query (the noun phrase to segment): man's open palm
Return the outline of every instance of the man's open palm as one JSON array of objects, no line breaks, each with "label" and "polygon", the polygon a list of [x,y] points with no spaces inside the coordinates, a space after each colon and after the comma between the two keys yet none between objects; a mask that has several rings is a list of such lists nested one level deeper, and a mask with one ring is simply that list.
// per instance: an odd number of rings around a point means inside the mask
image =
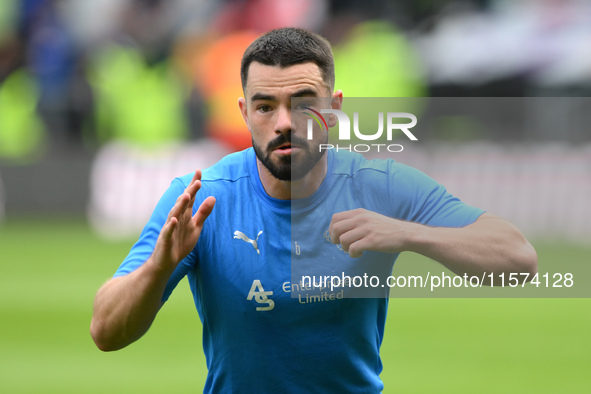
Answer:
[{"label": "man's open palm", "polygon": [[192,215],[192,210],[195,200],[196,193],[201,188],[201,171],[197,170],[190,184],[178,198],[175,204],[171,210],[158,238],[153,254],[154,262],[164,269],[174,269],[179,262],[190,253],[195,246],[199,238],[205,221],[213,209],[216,201],[213,196],[207,197],[202,203],[195,214],[196,215]]}]

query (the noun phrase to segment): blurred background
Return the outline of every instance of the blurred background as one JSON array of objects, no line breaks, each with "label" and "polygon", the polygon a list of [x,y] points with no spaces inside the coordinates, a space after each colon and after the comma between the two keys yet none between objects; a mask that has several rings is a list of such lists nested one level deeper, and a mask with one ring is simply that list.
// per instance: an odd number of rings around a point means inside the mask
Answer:
[{"label": "blurred background", "polygon": [[[243,51],[259,34],[281,26],[299,26],[323,34],[333,45],[338,89],[347,97],[460,97],[479,106],[477,97],[532,98],[515,102],[528,106],[518,127],[509,120],[493,130],[465,114],[448,113],[398,160],[423,170],[470,203],[511,219],[535,242],[542,263],[568,261],[588,266],[591,235],[591,100],[591,1],[581,0],[1,0],[0,9],[0,291],[2,295],[0,333],[0,391],[13,392],[112,392],[125,382],[125,391],[157,392],[162,387],[202,387],[204,368],[199,342],[199,324],[188,295],[163,311],[175,317],[155,327],[146,341],[116,355],[103,355],[94,349],[87,332],[94,292],[115,270],[146,221],[158,199],[173,177],[212,165],[224,155],[250,146],[250,136],[238,111],[237,100],[242,94],[238,69]],[[580,368],[590,365],[588,299],[546,303],[455,300],[403,301],[389,318],[388,354],[397,353],[383,377],[394,388],[424,388],[428,392],[512,392],[539,392],[553,388],[579,393]],[[443,345],[456,337],[459,342],[471,338],[474,349],[488,340],[485,351],[498,356],[490,359]],[[500,351],[507,344],[531,366],[520,376]],[[448,385],[430,389],[420,372],[430,374]],[[452,366],[471,372],[458,387]],[[152,362],[166,357],[177,359],[163,371]],[[493,375],[509,376],[513,386],[504,386]],[[539,332],[534,340],[514,332]],[[440,325],[428,333],[425,326],[433,326],[433,315]]]},{"label": "blurred background", "polygon": [[[114,237],[136,234],[172,177],[211,165],[226,153],[250,147],[250,136],[237,109],[237,98],[242,95],[238,69],[244,48],[261,33],[282,26],[300,26],[323,34],[334,44],[337,86],[348,97],[557,97],[550,107],[543,105],[527,119],[529,127],[503,127],[488,133],[470,125],[470,119],[446,119],[446,126],[421,135],[422,150],[428,141],[462,143],[487,140],[493,146],[519,143],[526,149],[552,144],[578,149],[589,144],[591,137],[585,118],[576,123],[572,119],[588,114],[588,100],[569,101],[565,97],[589,97],[591,92],[591,2],[578,0],[465,0],[461,1],[309,0],[278,1],[264,0],[87,0],[4,0],[0,9],[0,182],[0,212],[7,216],[50,214],[86,215],[99,235]],[[579,163],[585,171],[590,167],[586,149]],[[579,180],[590,182],[583,174]]]}]

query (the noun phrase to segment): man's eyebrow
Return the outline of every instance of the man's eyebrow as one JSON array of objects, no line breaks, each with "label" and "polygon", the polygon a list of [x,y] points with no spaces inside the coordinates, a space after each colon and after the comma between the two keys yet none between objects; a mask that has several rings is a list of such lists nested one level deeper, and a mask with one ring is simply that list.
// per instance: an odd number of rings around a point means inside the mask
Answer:
[{"label": "man's eyebrow", "polygon": [[309,96],[318,97],[318,93],[315,90],[306,88],[298,91],[292,94],[291,97],[300,97]]},{"label": "man's eyebrow", "polygon": [[252,102],[259,100],[270,101],[274,101],[276,100],[275,96],[270,95],[261,93],[255,93],[250,99],[251,103]]},{"label": "man's eyebrow", "polygon": [[[294,92],[291,97],[304,97],[309,96],[314,97],[318,97],[318,93],[312,89],[307,88]],[[255,93],[250,99],[251,103],[258,100],[267,101],[277,101],[275,96],[263,93]]]}]

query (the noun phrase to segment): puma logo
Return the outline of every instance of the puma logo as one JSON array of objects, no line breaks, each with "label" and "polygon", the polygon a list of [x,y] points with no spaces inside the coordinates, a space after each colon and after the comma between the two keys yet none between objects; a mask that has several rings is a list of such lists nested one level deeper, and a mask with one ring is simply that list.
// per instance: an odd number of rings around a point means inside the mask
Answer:
[{"label": "puma logo", "polygon": [[263,232],[264,231],[260,231],[257,235],[256,239],[254,240],[250,239],[250,238],[240,231],[236,231],[235,230],[233,239],[240,239],[248,243],[252,244],[258,255],[261,252],[259,251],[257,242],[259,237]]}]

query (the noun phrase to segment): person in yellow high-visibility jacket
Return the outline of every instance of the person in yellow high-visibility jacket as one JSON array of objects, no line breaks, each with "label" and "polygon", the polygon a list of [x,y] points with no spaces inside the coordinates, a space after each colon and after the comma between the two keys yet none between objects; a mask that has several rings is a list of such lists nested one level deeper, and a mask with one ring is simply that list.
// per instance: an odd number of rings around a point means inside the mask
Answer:
[{"label": "person in yellow high-visibility jacket", "polygon": [[0,85],[0,161],[29,161],[41,154],[45,146],[46,137],[44,125],[36,111],[38,99],[38,93],[33,79],[25,69],[18,69],[10,74]]}]

